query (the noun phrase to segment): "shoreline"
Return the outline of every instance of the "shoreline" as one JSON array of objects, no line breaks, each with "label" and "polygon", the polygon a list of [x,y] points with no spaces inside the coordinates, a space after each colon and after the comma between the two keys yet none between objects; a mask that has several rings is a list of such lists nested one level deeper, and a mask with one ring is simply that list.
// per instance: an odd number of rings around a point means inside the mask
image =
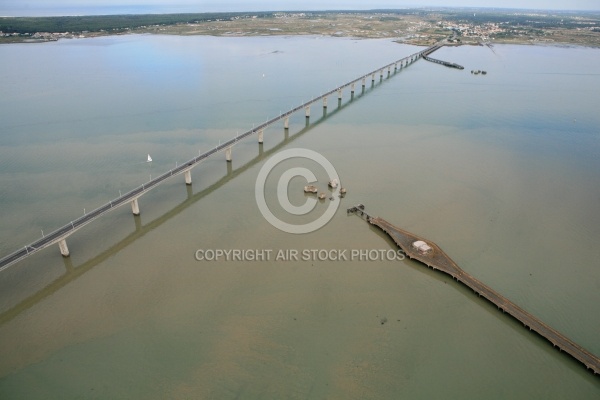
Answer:
[{"label": "shoreline", "polygon": [[[496,13],[492,12],[472,14],[460,9],[431,11],[419,9],[406,10],[306,12],[285,12],[193,14],[130,15],[67,17],[15,18],[0,18],[0,44],[21,43],[41,43],[60,40],[133,34],[160,34],[186,36],[192,35],[238,37],[315,35],[361,39],[390,39],[400,43],[421,46],[429,46],[446,38],[451,45],[511,44],[524,45],[580,46],[600,49],[600,16],[595,14],[562,14],[560,22],[556,22],[557,13],[549,12],[535,16],[514,12]],[[500,16],[503,22],[497,22]]]},{"label": "shoreline", "polygon": [[[135,31],[133,30],[129,32],[115,33],[94,33],[78,35],[67,35],[49,39],[47,38],[26,38],[26,37],[10,40],[4,38],[0,38],[0,45],[23,44],[34,44],[49,43],[68,40],[91,39],[95,38],[140,35],[187,36],[238,37],[266,37],[289,36],[317,36],[358,40],[387,39],[384,37],[375,37],[331,35],[320,33],[304,33],[266,34],[247,34],[243,33],[221,34],[191,33],[179,33],[159,32]],[[487,44],[494,45],[538,46],[570,48],[581,48],[600,49],[600,44],[596,44],[572,42],[558,42],[523,40],[495,40],[493,41],[488,41]],[[430,46],[435,42],[431,40],[425,41],[409,41],[398,38],[389,37],[388,39],[396,43],[410,45],[425,47]],[[477,46],[485,46],[487,43],[477,42],[467,42],[459,44],[449,43],[445,44],[445,47]]]}]

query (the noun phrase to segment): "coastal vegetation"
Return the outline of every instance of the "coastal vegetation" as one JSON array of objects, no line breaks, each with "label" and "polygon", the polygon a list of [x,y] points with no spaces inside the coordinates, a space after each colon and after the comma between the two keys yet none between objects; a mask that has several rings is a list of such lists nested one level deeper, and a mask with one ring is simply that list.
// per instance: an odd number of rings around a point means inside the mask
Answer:
[{"label": "coastal vegetation", "polygon": [[[238,18],[247,18],[251,16],[246,13],[199,13],[197,14],[157,14],[135,15],[112,15],[78,16],[29,17],[6,17],[0,18],[0,29],[3,33],[32,34],[42,32],[56,33],[69,32],[75,33],[131,30],[153,25],[167,26],[172,25],[227,20],[234,20]],[[272,17],[274,13],[252,13],[252,16],[263,18]]]},{"label": "coastal vegetation", "polygon": [[239,36],[278,35],[322,35],[363,38],[396,38],[399,42],[421,45],[427,45],[453,35],[457,44],[475,44],[485,42],[510,43],[539,43],[572,44],[600,47],[600,12],[536,11],[500,9],[464,9],[442,8],[438,9],[415,9],[352,11],[255,12],[121,15],[46,17],[0,17],[0,42],[48,41],[63,38],[85,37],[129,33],[151,33],[185,35]]}]

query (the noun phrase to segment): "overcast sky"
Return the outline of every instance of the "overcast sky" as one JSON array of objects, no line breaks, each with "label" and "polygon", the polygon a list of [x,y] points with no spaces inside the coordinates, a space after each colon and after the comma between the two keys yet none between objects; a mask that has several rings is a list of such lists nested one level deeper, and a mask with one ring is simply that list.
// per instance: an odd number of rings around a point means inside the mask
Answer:
[{"label": "overcast sky", "polygon": [[226,0],[222,1],[214,0],[203,1],[193,0],[176,0],[172,1],[162,0],[0,0],[0,15],[9,16],[39,15],[94,14],[103,13],[174,12],[252,11],[301,10],[398,8],[435,6],[456,7],[489,7],[545,9],[580,10],[600,10],[600,0],[441,0],[377,0],[373,1],[359,0],[246,0]]}]

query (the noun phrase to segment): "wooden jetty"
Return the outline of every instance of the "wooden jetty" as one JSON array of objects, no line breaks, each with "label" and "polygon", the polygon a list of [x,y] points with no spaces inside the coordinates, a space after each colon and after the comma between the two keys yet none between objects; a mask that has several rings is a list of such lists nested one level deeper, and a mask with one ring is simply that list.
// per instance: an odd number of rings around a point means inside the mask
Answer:
[{"label": "wooden jetty", "polygon": [[[520,322],[526,327],[540,335],[562,351],[568,354],[580,362],[595,374],[600,374],[600,361],[598,357],[560,333],[491,288],[460,268],[439,246],[428,240],[401,229],[378,217],[372,217],[365,211],[363,204],[347,209],[348,213],[358,213],[366,218],[369,223],[376,226],[388,234],[409,258],[417,260],[431,268],[446,273],[495,305],[503,312],[507,313]],[[423,242],[427,246],[418,246]]]},{"label": "wooden jetty", "polygon": [[443,46],[443,44],[437,44],[425,50],[422,54],[423,59],[427,61],[435,63],[449,67],[458,69],[463,70],[464,68],[463,66],[458,64],[436,59],[429,57],[429,55]]},{"label": "wooden jetty", "polygon": [[436,59],[423,55],[423,59],[424,59],[431,62],[443,65],[449,67],[458,69],[463,70],[464,68],[463,66],[458,64]]}]

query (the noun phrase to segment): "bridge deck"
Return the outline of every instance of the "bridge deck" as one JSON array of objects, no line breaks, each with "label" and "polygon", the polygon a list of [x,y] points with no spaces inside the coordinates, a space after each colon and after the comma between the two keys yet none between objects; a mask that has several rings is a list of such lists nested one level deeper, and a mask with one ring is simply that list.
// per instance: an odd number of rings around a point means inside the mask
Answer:
[{"label": "bridge deck", "polygon": [[364,80],[370,76],[374,77],[379,72],[382,76],[384,70],[389,69],[393,66],[395,71],[398,64],[402,67],[408,65],[421,58],[424,53],[434,48],[439,48],[439,44],[412,54],[370,72],[337,87],[265,122],[225,142],[198,156],[193,158],[134,189],[93,210],[35,241],[12,253],[0,258],[0,272],[14,264],[43,249],[64,239],[101,216],[140,197],[169,178],[183,173],[194,168],[198,164],[215,154],[229,149],[244,139],[261,131],[273,124],[288,117],[293,114],[308,107],[324,98]]},{"label": "bridge deck", "polygon": [[[596,356],[537,318],[460,268],[439,246],[428,240],[401,229],[378,217],[371,217],[367,215],[367,220],[387,233],[409,258],[414,259],[436,270],[444,272],[473,290],[495,305],[504,312],[509,314],[530,329],[546,339],[556,347],[570,355],[596,374],[600,373],[600,359]],[[430,253],[424,254],[415,249],[412,244],[419,240],[425,241],[432,249]]]}]

